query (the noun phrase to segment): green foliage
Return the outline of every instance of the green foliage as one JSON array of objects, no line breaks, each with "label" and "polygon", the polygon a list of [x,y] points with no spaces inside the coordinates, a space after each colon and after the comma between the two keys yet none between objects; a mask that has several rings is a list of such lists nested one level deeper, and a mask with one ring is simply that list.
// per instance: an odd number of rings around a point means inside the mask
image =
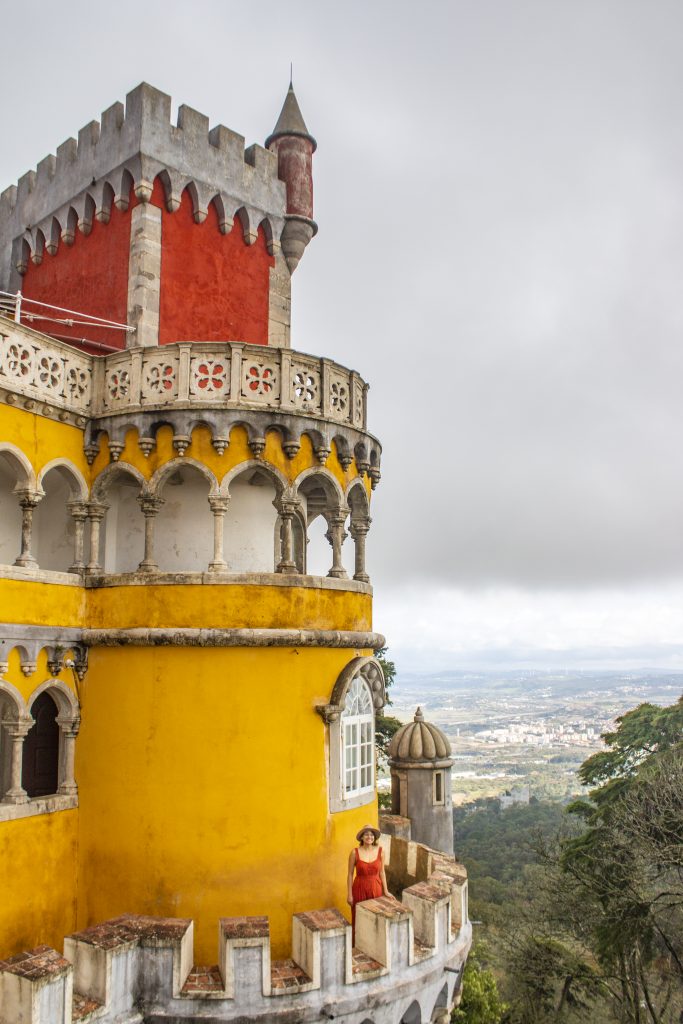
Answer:
[{"label": "green foliage", "polygon": [[381,666],[384,674],[387,697],[387,704],[391,705],[391,701],[389,697],[389,691],[395,679],[396,673],[395,663],[386,659],[388,648],[384,647],[375,652],[375,657]]},{"label": "green foliage", "polygon": [[501,997],[507,1004],[502,1024],[580,1024],[679,1024],[683,1019],[683,700],[667,708],[644,704],[623,716],[605,738],[607,749],[587,759],[581,769],[582,780],[593,787],[588,799],[575,800],[565,815],[557,804],[531,804],[501,811],[496,801],[487,801],[475,812],[455,811],[456,854],[467,866],[470,878],[471,918],[481,921],[497,958],[496,971]]},{"label": "green foliage", "polygon": [[[392,738],[401,727],[403,723],[395,717],[378,714],[375,720],[375,739],[377,754],[385,764],[388,757],[388,749]],[[395,679],[396,671],[394,662],[386,659],[387,648],[383,647],[374,654],[383,669],[387,696],[387,706],[392,703],[389,697],[389,691]],[[391,796],[382,792],[379,796],[379,806],[386,809],[391,806]]]},{"label": "green foliage", "polygon": [[507,1008],[500,997],[496,980],[491,970],[486,965],[488,950],[483,942],[471,949],[463,977],[462,996],[460,1006],[454,1009],[451,1018],[452,1024],[500,1024]]}]

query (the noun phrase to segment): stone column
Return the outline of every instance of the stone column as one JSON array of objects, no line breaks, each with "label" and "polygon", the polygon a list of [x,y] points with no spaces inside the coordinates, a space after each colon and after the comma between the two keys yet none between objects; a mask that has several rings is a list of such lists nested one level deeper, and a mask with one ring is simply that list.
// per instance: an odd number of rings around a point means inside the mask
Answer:
[{"label": "stone column", "polygon": [[78,791],[75,776],[74,766],[75,762],[75,743],[81,721],[57,716],[57,723],[60,728],[63,747],[58,793],[62,795],[75,795]]},{"label": "stone column", "polygon": [[366,537],[370,527],[371,520],[368,516],[351,521],[350,532],[355,544],[355,564],[354,579],[362,582],[369,583],[369,576],[366,571],[366,551],[365,547]]},{"label": "stone column", "polygon": [[157,514],[163,503],[163,499],[157,497],[143,496],[138,496],[138,500],[145,519],[145,541],[143,561],[138,566],[139,571],[148,572],[158,572],[158,565],[154,558],[154,541],[155,519]]},{"label": "stone column", "polygon": [[68,510],[71,515],[75,525],[74,544],[74,560],[69,569],[70,572],[79,573],[83,572],[85,567],[84,558],[84,525],[88,515],[86,502],[81,501],[72,501],[67,503]]},{"label": "stone column", "polygon": [[343,509],[335,512],[328,518],[328,529],[326,536],[332,547],[333,553],[333,564],[327,575],[330,577],[341,578],[348,578],[342,562],[342,545],[347,536],[344,530],[344,526],[348,515],[348,509]]},{"label": "stone column", "polygon": [[23,750],[23,740],[34,724],[33,719],[16,722],[5,722],[4,726],[12,742],[10,776],[10,785],[3,798],[3,803],[22,804],[28,802],[28,795],[21,785]]},{"label": "stone column", "polygon": [[224,572],[228,568],[223,556],[224,528],[224,518],[228,508],[230,500],[229,496],[209,496],[209,503],[213,517],[214,538],[213,543],[213,557],[209,564],[209,572]]},{"label": "stone column", "polygon": [[128,336],[127,346],[154,346],[159,344],[159,313],[160,295],[162,210],[144,201],[133,208],[131,215],[131,228],[128,287],[128,323],[136,328],[136,333]]},{"label": "stone column", "polygon": [[24,489],[17,492],[19,499],[19,504],[22,510],[21,543],[21,549],[20,554],[15,561],[14,565],[30,568],[38,568],[38,563],[31,552],[33,524],[33,511],[43,496],[41,492]]},{"label": "stone column", "polygon": [[86,575],[98,575],[103,571],[99,561],[100,533],[100,527],[109,506],[95,502],[91,502],[87,504],[87,512],[90,523],[90,557],[85,569]]},{"label": "stone column", "polygon": [[288,499],[281,499],[276,506],[282,520],[281,543],[281,558],[276,568],[276,573],[287,574],[297,574],[297,567],[294,559],[293,542],[293,520],[298,508],[298,503]]}]

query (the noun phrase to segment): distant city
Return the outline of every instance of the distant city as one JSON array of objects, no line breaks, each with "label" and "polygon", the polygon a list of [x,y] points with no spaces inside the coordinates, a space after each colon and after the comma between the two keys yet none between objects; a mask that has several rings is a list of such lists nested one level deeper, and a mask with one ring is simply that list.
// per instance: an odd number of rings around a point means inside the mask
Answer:
[{"label": "distant city", "polygon": [[[683,673],[642,670],[638,672],[552,671],[515,670],[504,672],[479,673],[454,671],[423,676],[401,672],[399,664],[388,713],[408,722],[419,705],[427,718],[445,731],[450,739],[455,760],[453,772],[454,804],[466,804],[483,797],[502,797],[504,805],[510,802],[510,794],[525,794],[526,799],[568,800],[582,790],[576,771],[588,756],[604,747],[601,735],[613,729],[617,718],[643,702],[665,705],[675,703],[683,691]],[[389,780],[383,779],[379,785],[386,787]]]}]

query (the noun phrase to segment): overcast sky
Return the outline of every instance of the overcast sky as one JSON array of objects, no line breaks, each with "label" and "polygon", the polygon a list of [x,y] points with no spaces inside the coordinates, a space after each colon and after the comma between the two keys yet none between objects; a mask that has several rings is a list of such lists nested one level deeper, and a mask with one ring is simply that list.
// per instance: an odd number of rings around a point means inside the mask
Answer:
[{"label": "overcast sky", "polygon": [[401,667],[433,669],[484,664],[683,666],[683,483],[680,464],[683,435],[683,3],[660,0],[490,0],[221,2],[92,4],[67,0],[11,6],[4,0],[13,38],[0,63],[4,104],[0,180],[3,188],[143,79],[218,121],[260,143],[274,126],[287,86],[291,59],[301,109],[319,145],[314,162],[316,219],[321,227],[294,276],[293,348],[334,357],[370,380],[370,426],[384,444],[383,479],[376,492],[368,550],[375,591],[375,620]]}]

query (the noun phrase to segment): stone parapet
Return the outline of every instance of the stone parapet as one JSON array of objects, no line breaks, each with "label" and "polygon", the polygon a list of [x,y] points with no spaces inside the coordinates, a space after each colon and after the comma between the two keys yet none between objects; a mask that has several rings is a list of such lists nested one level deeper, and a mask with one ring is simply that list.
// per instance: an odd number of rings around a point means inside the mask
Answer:
[{"label": "stone parapet", "polygon": [[221,454],[228,446],[231,426],[246,423],[251,447],[262,452],[266,430],[274,427],[282,433],[284,449],[291,458],[298,452],[302,432],[310,433],[320,463],[326,462],[334,438],[341,461],[348,465],[355,456],[360,469],[368,472],[374,484],[379,478],[380,444],[367,431],[367,385],[357,373],[331,361],[286,349],[231,343],[185,342],[158,347],[131,349],[104,356],[90,356],[24,325],[0,317],[0,402],[88,429],[85,450],[95,456],[97,436],[106,430],[116,459],[127,431],[136,427],[146,455],[154,445],[154,426],[161,410],[179,438],[186,438],[200,420],[211,429],[213,446]]},{"label": "stone parapet", "polygon": [[25,244],[31,255],[41,257],[43,245],[52,245],[57,235],[79,229],[87,234],[94,218],[107,222],[113,203],[126,210],[131,187],[139,203],[149,202],[155,178],[161,174],[168,210],[177,210],[184,188],[189,187],[195,219],[201,223],[212,200],[217,204],[222,229],[226,231],[238,212],[248,241],[255,239],[259,223],[267,221],[267,237],[277,243],[285,223],[286,186],[279,178],[277,155],[257,145],[245,148],[245,138],[221,125],[209,129],[209,118],[185,105],[179,106],[176,126],[171,123],[171,97],[143,82],[127,95],[125,107],[119,101],[103,112],[100,122],[92,121],[78,132],[78,139],[70,138],[19,180],[0,195],[0,288],[9,290]]},{"label": "stone parapet", "polygon": [[292,958],[271,961],[268,919],[263,917],[223,918],[219,924],[218,965],[194,966],[192,921],[127,915],[66,937],[63,956],[45,946],[0,962],[0,992],[4,1024],[71,1024],[72,1019],[110,1024],[208,1019],[214,1022],[337,1019],[359,1024],[369,1016],[377,1024],[397,1024],[411,1008],[424,1020],[444,1019],[456,1001],[471,940],[471,929],[465,909],[456,928],[453,918],[454,897],[461,908],[463,867],[430,851],[407,851],[393,845],[404,841],[382,836],[389,866],[394,860],[394,877],[408,861],[424,870],[438,865],[438,877],[423,877],[403,891],[402,898],[384,897],[357,906],[356,947],[352,945],[351,925],[337,909],[330,908],[295,914],[292,923]]}]

